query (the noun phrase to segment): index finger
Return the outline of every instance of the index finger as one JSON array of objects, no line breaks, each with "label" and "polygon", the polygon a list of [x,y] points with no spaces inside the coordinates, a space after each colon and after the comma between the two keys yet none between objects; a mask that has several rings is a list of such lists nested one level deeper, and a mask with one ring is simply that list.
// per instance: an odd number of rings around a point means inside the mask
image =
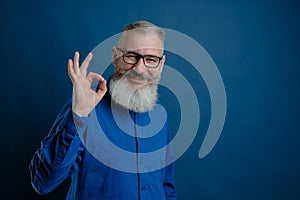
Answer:
[{"label": "index finger", "polygon": [[90,52],[86,57],[82,63],[81,68],[83,70],[87,70],[88,67],[91,60],[92,60],[93,54]]}]

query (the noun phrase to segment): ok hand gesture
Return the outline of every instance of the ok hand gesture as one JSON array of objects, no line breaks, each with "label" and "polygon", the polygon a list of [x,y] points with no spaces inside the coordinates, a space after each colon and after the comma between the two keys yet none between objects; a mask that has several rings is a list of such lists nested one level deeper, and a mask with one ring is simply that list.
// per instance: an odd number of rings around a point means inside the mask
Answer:
[{"label": "ok hand gesture", "polygon": [[[87,69],[92,58],[92,54],[90,52],[79,67],[79,52],[75,52],[73,61],[72,59],[68,59],[68,74],[73,84],[72,107],[73,112],[80,116],[88,116],[91,112],[104,96],[107,90],[106,84],[106,80],[100,75],[96,73],[90,72],[87,76]],[[95,92],[91,87],[91,85],[94,80],[100,81],[100,87]]]}]

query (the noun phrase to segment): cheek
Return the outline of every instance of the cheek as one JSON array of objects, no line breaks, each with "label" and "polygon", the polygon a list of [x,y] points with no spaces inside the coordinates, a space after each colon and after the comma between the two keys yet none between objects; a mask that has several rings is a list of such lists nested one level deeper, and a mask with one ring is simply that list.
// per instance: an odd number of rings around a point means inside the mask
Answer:
[{"label": "cheek", "polygon": [[120,70],[128,71],[129,70],[132,68],[132,65],[125,63],[121,60],[118,60],[116,64],[116,67]]},{"label": "cheek", "polygon": [[148,74],[152,76],[154,78],[156,78],[160,76],[160,70],[159,69],[155,69],[153,70],[148,70]]},{"label": "cheek", "polygon": [[128,70],[132,69],[133,66],[129,64],[125,63],[122,63],[122,66],[123,70],[129,71]]}]

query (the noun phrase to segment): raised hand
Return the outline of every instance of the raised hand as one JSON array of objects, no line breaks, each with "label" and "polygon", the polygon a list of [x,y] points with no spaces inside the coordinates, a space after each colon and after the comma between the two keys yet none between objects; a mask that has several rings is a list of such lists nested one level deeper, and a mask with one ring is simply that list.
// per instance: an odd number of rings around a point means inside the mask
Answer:
[{"label": "raised hand", "polygon": [[[68,74],[73,84],[72,107],[73,112],[80,116],[88,116],[90,113],[104,96],[107,90],[106,84],[106,80],[100,75],[96,73],[90,72],[87,76],[87,69],[92,58],[92,54],[90,52],[79,67],[79,52],[74,52],[74,59],[68,59]],[[100,87],[95,92],[91,87],[91,85],[94,80],[100,81]]]}]

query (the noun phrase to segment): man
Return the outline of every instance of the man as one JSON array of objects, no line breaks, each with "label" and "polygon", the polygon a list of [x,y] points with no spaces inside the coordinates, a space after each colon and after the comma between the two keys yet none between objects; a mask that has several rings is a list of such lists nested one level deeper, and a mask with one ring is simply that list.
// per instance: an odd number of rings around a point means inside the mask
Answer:
[{"label": "man", "polygon": [[[41,146],[34,155],[29,166],[32,184],[37,193],[44,194],[53,190],[69,176],[72,181],[66,199],[119,199],[156,199],[176,199],[176,192],[174,180],[174,166],[172,162],[172,151],[168,148],[164,148],[170,141],[169,129],[166,120],[157,120],[163,122],[162,126],[152,134],[150,112],[158,113],[160,105],[157,101],[157,87],[166,57],[163,53],[164,43],[164,33],[162,29],[147,21],[138,21],[124,27],[117,46],[112,48],[114,71],[107,83],[101,75],[91,72],[87,75],[87,69],[92,58],[91,52],[79,67],[79,53],[75,52],[73,60],[69,59],[68,64],[68,73],[73,85],[73,93],[72,100],[66,104],[58,116],[47,137],[41,142]],[[99,81],[98,89],[91,89],[91,84],[94,80]],[[104,132],[105,137],[101,137],[100,132]],[[154,118],[160,115],[155,114]],[[160,152],[155,154],[151,152]]]}]

